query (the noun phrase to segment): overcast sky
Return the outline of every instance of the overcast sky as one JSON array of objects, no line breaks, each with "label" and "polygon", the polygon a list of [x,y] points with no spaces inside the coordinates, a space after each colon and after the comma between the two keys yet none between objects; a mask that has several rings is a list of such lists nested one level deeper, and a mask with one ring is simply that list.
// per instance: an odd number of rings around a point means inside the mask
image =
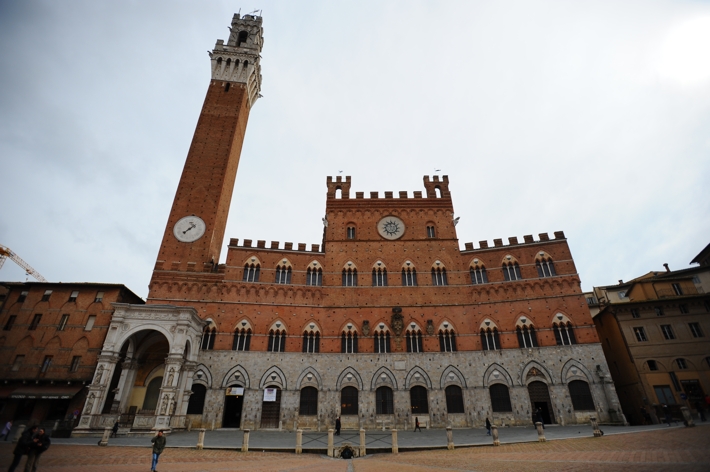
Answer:
[{"label": "overcast sky", "polygon": [[[229,238],[321,243],[327,175],[352,175],[352,192],[423,190],[422,177],[437,170],[449,175],[460,244],[503,238],[564,230],[585,290],[656,270],[684,268],[710,240],[710,10],[709,2],[599,1],[580,2],[360,1],[266,2],[242,5],[242,14],[263,8],[265,44],[262,54],[263,95],[251,112],[222,253],[223,263]],[[239,2],[133,1],[1,1],[0,17],[0,244],[10,247],[50,281],[123,283],[145,298],[152,268],[210,78],[209,51],[218,39],[227,39],[232,14],[240,8]],[[0,271],[0,280],[25,281],[25,272],[8,260]]]}]

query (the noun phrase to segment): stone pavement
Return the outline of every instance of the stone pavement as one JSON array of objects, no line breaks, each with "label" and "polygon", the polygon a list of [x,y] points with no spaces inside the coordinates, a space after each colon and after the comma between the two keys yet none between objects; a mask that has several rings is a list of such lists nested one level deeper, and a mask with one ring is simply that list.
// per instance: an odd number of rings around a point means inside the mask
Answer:
[{"label": "stone pavement", "polygon": [[[588,437],[544,442],[505,444],[498,447],[491,446],[460,448],[453,451],[441,450],[405,452],[398,454],[369,454],[365,457],[351,460],[333,459],[316,454],[301,454],[270,452],[255,452],[243,453],[226,449],[212,449],[200,451],[188,448],[169,448],[162,454],[158,469],[162,472],[247,470],[252,471],[367,472],[482,471],[611,471],[638,472],[674,471],[707,472],[710,468],[710,426],[692,428],[666,428],[642,430],[631,434],[609,435],[599,438]],[[107,472],[147,472],[150,465],[150,450],[146,447],[100,447],[93,445],[60,444],[58,439],[41,458],[40,472],[98,471]],[[0,447],[0,468],[7,468],[11,459],[12,444],[2,443]]]},{"label": "stone pavement", "polygon": [[[295,432],[257,430],[250,433],[249,450],[286,452],[295,450],[296,436]],[[398,442],[400,450],[408,450],[446,448],[446,431],[442,429],[425,429],[421,432],[398,431]],[[206,432],[204,446],[208,448],[241,449],[243,431],[222,429]],[[555,425],[547,425],[545,435],[548,440],[592,437],[592,428],[588,425],[559,426]],[[490,445],[493,441],[483,428],[453,429],[454,443],[458,446]],[[525,427],[502,427],[498,429],[501,444],[528,442],[537,442],[537,431],[531,426]],[[366,447],[373,452],[385,452],[391,450],[391,431],[369,430],[366,434]],[[325,453],[327,448],[327,432],[303,432],[303,451]],[[172,433],[168,437],[168,447],[196,447],[198,436],[197,431]],[[606,435],[612,435],[660,429],[668,429],[666,424],[641,426],[605,426],[601,428]],[[150,442],[149,437],[120,437],[110,439],[109,444],[113,446],[148,446]],[[359,432],[355,430],[343,430],[341,436],[334,436],[335,447],[347,443],[354,446],[359,445]],[[53,438],[53,444],[75,444],[96,445],[99,438]],[[683,427],[679,423],[672,428]]]}]

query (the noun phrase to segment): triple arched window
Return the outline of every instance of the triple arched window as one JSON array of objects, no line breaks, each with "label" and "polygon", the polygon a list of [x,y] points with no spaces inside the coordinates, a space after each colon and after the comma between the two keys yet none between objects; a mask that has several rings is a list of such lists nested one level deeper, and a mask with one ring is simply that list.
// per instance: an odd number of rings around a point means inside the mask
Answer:
[{"label": "triple arched window", "polygon": [[439,329],[439,336],[440,352],[453,352],[457,351],[456,343],[456,339],[454,330],[450,328]]},{"label": "triple arched window", "polygon": [[270,352],[285,352],[286,336],[286,330],[277,329],[275,330],[273,329],[269,331],[268,343],[267,350]]},{"label": "triple arched window", "polygon": [[415,326],[407,330],[405,338],[406,338],[406,344],[407,352],[415,352],[413,353],[423,352],[423,344],[422,331],[417,327]]},{"label": "triple arched window", "polygon": [[378,261],[375,266],[372,270],[372,286],[388,286],[387,275],[387,271],[385,267],[381,261]]},{"label": "triple arched window", "polygon": [[316,330],[311,329],[304,331],[303,336],[303,341],[302,352],[307,353],[316,353],[320,352],[320,333]]},{"label": "triple arched window", "polygon": [[358,285],[357,280],[357,270],[351,262],[349,262],[347,267],[343,268],[342,273],[342,286],[351,287]]},{"label": "triple arched window", "polygon": [[402,269],[402,286],[418,286],[417,280],[417,276],[416,269],[412,266],[410,261],[407,261]]},{"label": "triple arched window", "polygon": [[213,325],[209,325],[204,328],[201,343],[201,350],[213,350],[216,336],[216,329]]},{"label": "triple arched window", "polygon": [[432,284],[436,286],[441,286],[448,285],[447,276],[445,266],[444,268],[438,260],[434,265],[431,270],[432,278]]},{"label": "triple arched window", "polygon": [[549,255],[544,252],[540,252],[537,257],[535,263],[538,274],[538,277],[550,277],[556,275],[554,264],[552,260]]},{"label": "triple arched window", "polygon": [[496,327],[482,327],[480,333],[482,346],[483,350],[500,350],[500,342],[499,335],[498,331]]},{"label": "triple arched window", "polygon": [[341,353],[358,353],[358,339],[357,332],[350,330],[346,331],[343,331],[341,335]]},{"label": "triple arched window", "polygon": [[485,267],[478,259],[474,259],[470,267],[470,271],[471,283],[475,285],[488,283],[488,278],[487,273]]},{"label": "triple arched window", "polygon": [[384,326],[383,327],[374,332],[374,353],[387,353],[391,352],[390,337],[389,330],[386,330]]},{"label": "triple arched window", "polygon": [[502,269],[505,281],[511,281],[522,280],[522,277],[519,265],[517,261],[509,255],[507,255],[502,264]]},{"label": "triple arched window", "polygon": [[292,268],[290,264],[284,263],[277,266],[275,277],[275,284],[290,284],[291,282]]},{"label": "triple arched window", "polygon": [[260,265],[257,263],[251,262],[253,263],[247,263],[244,268],[243,279],[244,282],[258,282],[260,273]]},{"label": "triple arched window", "polygon": [[553,324],[553,330],[557,345],[570,345],[577,344],[572,323],[563,315],[559,314],[556,316],[557,320]]},{"label": "triple arched window", "polygon": [[518,342],[520,348],[525,348],[538,347],[538,345],[535,330],[532,324],[525,318],[521,318],[518,323],[516,327],[516,331]]},{"label": "triple arched window", "polygon": [[322,276],[323,270],[317,262],[313,262],[307,269],[306,274],[306,285],[313,286],[322,286]]},{"label": "triple arched window", "polygon": [[250,343],[252,332],[251,327],[239,327],[234,331],[234,336],[232,349],[235,351],[250,351]]}]

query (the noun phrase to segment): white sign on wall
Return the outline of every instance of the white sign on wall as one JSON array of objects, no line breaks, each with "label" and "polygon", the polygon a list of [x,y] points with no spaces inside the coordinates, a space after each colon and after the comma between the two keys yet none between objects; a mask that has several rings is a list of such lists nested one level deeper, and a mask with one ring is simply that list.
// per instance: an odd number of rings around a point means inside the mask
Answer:
[{"label": "white sign on wall", "polygon": [[264,397],[263,401],[266,402],[274,402],[276,401],[277,389],[275,388],[266,388],[264,391]]},{"label": "white sign on wall", "polygon": [[231,396],[240,396],[244,394],[244,388],[242,387],[228,387],[227,390],[226,395]]}]

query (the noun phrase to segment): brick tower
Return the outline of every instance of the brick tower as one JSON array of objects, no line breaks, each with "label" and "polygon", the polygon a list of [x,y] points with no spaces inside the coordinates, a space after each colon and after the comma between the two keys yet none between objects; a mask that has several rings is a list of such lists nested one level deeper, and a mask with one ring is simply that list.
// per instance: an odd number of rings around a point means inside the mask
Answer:
[{"label": "brick tower", "polygon": [[260,67],[260,54],[263,44],[262,17],[235,14],[231,23],[229,39],[225,45],[223,40],[218,40],[211,54],[211,80],[182,173],[159,251],[155,269],[177,271],[211,271],[218,263],[235,180],[250,109],[259,96],[261,82]]}]

